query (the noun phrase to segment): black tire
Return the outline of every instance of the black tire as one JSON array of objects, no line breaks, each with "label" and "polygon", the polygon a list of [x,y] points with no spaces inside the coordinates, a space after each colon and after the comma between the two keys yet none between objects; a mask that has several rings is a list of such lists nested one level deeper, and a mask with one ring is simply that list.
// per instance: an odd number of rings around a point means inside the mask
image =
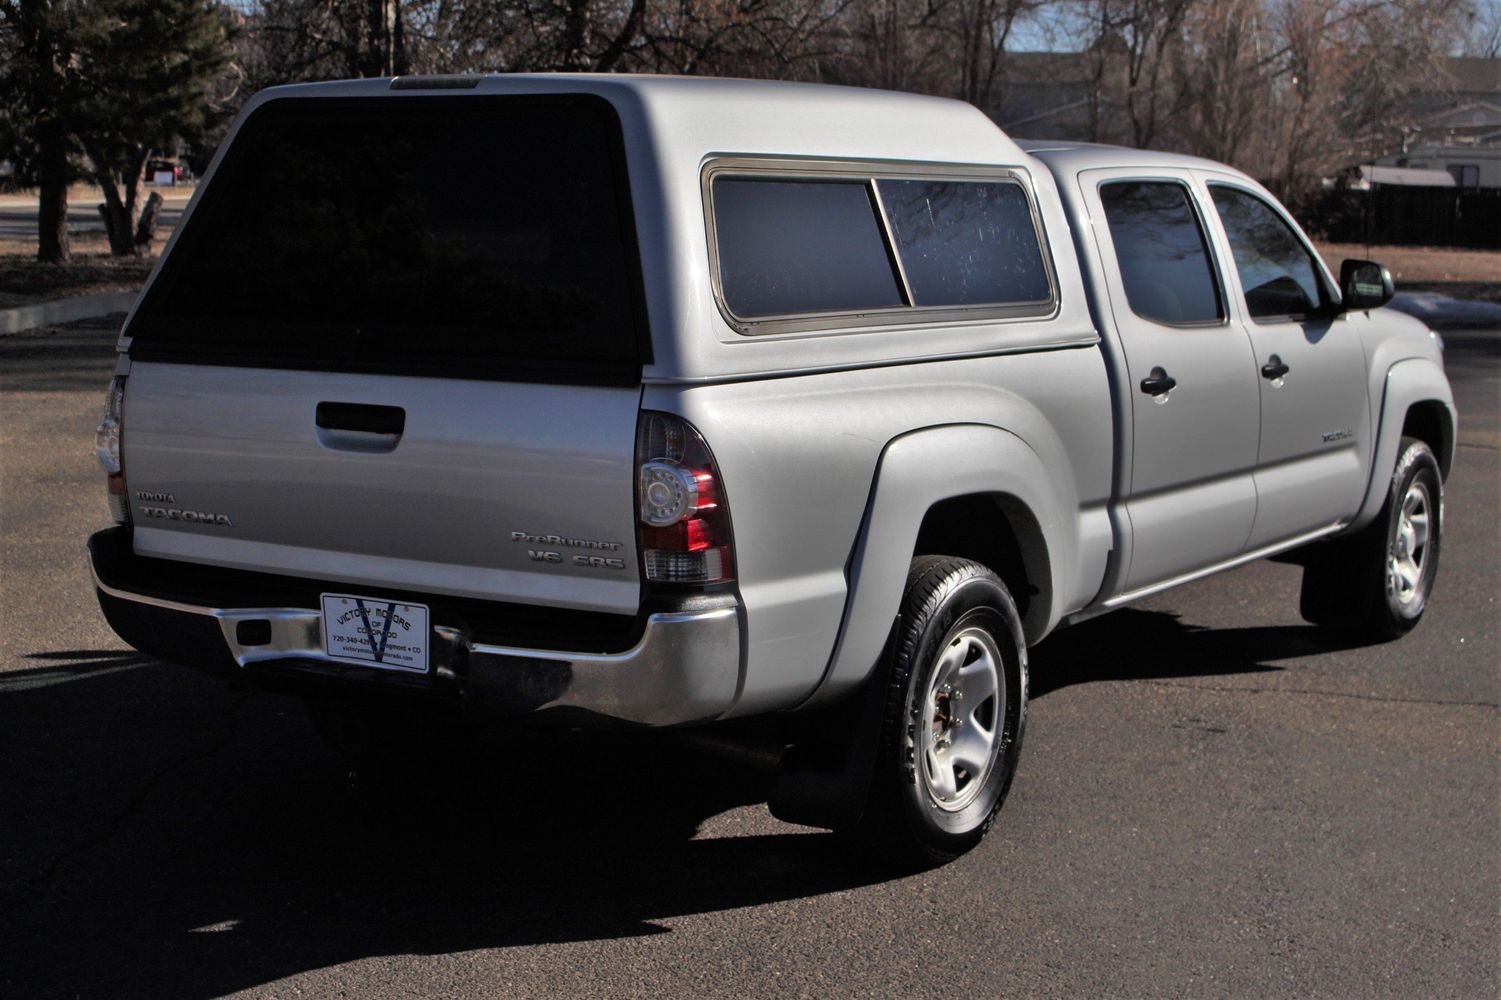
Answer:
[{"label": "black tire", "polygon": [[[886,669],[885,702],[869,799],[857,835],[886,858],[906,868],[923,868],[945,863],[977,845],[993,823],[1013,779],[1021,747],[1027,704],[1027,657],[1020,617],[1008,590],[996,575],[978,563],[950,557],[921,557],[913,561]],[[943,755],[975,752],[986,737],[990,742],[988,763],[971,775],[962,759]],[[985,660],[993,660],[997,691],[987,702],[984,697],[990,667]],[[975,689],[968,705],[960,704],[966,683]],[[940,670],[957,684],[941,685]]]},{"label": "black tire", "polygon": [[1440,466],[1428,444],[1415,438],[1404,438],[1382,510],[1371,524],[1351,537],[1322,545],[1309,552],[1302,584],[1300,611],[1305,620],[1340,632],[1359,642],[1383,642],[1398,638],[1416,626],[1426,608],[1438,570],[1442,540],[1443,488]]}]

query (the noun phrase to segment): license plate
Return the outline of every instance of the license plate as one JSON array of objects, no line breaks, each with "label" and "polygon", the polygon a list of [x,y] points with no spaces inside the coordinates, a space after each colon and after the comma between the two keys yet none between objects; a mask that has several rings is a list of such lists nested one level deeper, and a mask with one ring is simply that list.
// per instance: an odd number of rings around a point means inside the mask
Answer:
[{"label": "license plate", "polygon": [[382,669],[416,673],[428,672],[429,610],[426,606],[390,601],[386,599],[337,594],[321,594],[324,650],[331,659]]}]

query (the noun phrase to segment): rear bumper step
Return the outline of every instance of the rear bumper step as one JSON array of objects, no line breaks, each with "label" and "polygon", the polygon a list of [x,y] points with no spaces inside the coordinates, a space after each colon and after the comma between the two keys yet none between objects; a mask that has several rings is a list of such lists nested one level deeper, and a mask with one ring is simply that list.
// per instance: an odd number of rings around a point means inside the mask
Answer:
[{"label": "rear bumper step", "polygon": [[[133,647],[161,658],[225,675],[246,675],[284,687],[367,687],[434,697],[457,697],[479,714],[507,716],[554,713],[582,720],[591,717],[650,726],[667,726],[712,720],[733,706],[740,683],[740,610],[732,594],[691,598],[691,604],[648,613],[633,645],[615,652],[580,652],[483,641],[473,637],[457,619],[445,623],[440,607],[433,608],[429,674],[410,676],[333,661],[323,650],[320,610],[312,606],[220,606],[227,602],[201,603],[158,585],[163,560],[137,560],[120,528],[90,538],[90,564],[101,607],[114,630]],[[150,564],[151,573],[132,572],[136,561]]]}]

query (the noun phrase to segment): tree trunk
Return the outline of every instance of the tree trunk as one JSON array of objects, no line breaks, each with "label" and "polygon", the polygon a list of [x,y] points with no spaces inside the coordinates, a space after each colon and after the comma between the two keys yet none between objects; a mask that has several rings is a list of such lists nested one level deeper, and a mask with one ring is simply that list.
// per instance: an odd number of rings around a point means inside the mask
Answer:
[{"label": "tree trunk", "polygon": [[123,198],[127,228],[124,233],[129,248],[127,252],[134,256],[142,253],[134,237],[136,223],[141,211],[141,196],[144,180],[144,172],[150,150],[142,146],[134,151],[124,165],[122,176]]},{"label": "tree trunk", "polygon": [[159,192],[153,191],[148,196],[135,231],[133,246],[135,254],[139,256],[150,256],[154,236],[163,199]]},{"label": "tree trunk", "polygon": [[38,129],[39,169],[38,259],[42,263],[65,262],[70,259],[71,252],[67,221],[68,199],[68,181],[66,137],[49,123],[49,127]]},{"label": "tree trunk", "polygon": [[638,34],[644,17],[646,0],[633,0],[625,21],[620,30],[610,42],[605,51],[595,62],[593,70],[597,72],[613,72],[630,44]]},{"label": "tree trunk", "polygon": [[590,61],[587,53],[589,30],[589,0],[568,0],[563,16],[564,50],[562,54],[562,69],[569,71],[581,71],[587,69]]},{"label": "tree trunk", "polygon": [[131,254],[131,239],[130,222],[113,184],[102,185],[106,200],[98,205],[97,209],[104,224],[112,256],[126,256]]},{"label": "tree trunk", "polygon": [[69,168],[68,163],[69,135],[60,115],[61,92],[64,85],[61,67],[65,65],[67,53],[60,51],[59,39],[49,21],[46,8],[39,3],[30,3],[11,13],[20,19],[15,22],[29,52],[16,58],[30,57],[34,65],[29,96],[30,111],[35,115],[35,136],[38,158],[39,211],[38,216],[38,260],[44,263],[65,262],[71,257],[67,220]]},{"label": "tree trunk", "polygon": [[361,76],[374,77],[402,75],[407,72],[404,35],[404,18],[401,7],[401,0],[367,0],[365,26],[366,42],[359,57]]},{"label": "tree trunk", "polygon": [[137,220],[144,169],[149,150],[140,149],[131,153],[123,171],[119,176],[107,166],[104,158],[91,146],[88,155],[93,165],[95,178],[106,200],[97,207],[104,222],[112,256],[136,256],[146,252],[137,238]]}]

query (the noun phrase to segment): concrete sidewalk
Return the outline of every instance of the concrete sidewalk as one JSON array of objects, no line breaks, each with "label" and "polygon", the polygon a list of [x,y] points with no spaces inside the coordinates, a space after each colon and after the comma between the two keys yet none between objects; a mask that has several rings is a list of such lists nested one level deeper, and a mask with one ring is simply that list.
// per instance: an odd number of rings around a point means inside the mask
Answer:
[{"label": "concrete sidewalk", "polygon": [[127,291],[80,296],[0,310],[0,337],[42,327],[104,316],[114,313],[127,312],[133,307],[139,291]]}]

